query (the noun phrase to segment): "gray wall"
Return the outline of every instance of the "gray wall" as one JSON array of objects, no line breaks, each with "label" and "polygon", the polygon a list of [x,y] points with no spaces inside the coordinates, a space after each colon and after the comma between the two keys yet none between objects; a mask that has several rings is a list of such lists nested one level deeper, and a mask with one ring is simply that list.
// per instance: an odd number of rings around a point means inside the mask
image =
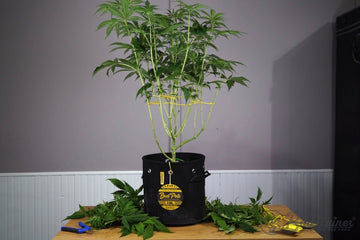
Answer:
[{"label": "gray wall", "polygon": [[[141,170],[141,155],[158,151],[152,137],[147,111],[143,100],[134,100],[139,82],[128,81],[124,83],[119,77],[109,79],[101,73],[94,78],[90,75],[95,66],[111,56],[107,53],[109,44],[113,39],[104,40],[104,33],[94,31],[101,18],[92,15],[100,1],[90,0],[40,0],[32,1],[21,0],[2,3],[0,18],[1,29],[0,46],[0,172],[115,170]],[[244,37],[221,42],[220,55],[242,61],[247,66],[239,68],[239,72],[251,80],[250,88],[236,88],[228,95],[225,91],[220,95],[207,130],[197,141],[183,147],[182,151],[197,151],[207,154],[207,169],[266,169],[331,168],[333,151],[333,93],[334,89],[333,40],[333,24],[336,16],[360,5],[360,1],[332,0],[202,0],[205,4],[225,13],[230,26],[246,33]],[[158,1],[162,8],[168,8],[168,1]],[[166,144],[166,136],[160,136],[161,140]]]}]

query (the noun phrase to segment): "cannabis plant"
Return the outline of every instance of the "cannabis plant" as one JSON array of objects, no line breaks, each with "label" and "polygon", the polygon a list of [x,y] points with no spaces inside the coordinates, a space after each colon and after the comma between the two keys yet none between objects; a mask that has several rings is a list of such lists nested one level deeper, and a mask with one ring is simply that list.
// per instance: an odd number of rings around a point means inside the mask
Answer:
[{"label": "cannabis plant", "polygon": [[[241,32],[229,29],[225,24],[223,13],[219,13],[201,4],[187,4],[181,1],[176,1],[176,7],[164,13],[158,12],[158,7],[148,1],[138,0],[111,0],[98,6],[97,13],[108,16],[107,20],[103,21],[99,24],[98,29],[106,28],[106,38],[111,34],[115,34],[119,40],[111,44],[111,51],[119,52],[117,58],[105,61],[94,70],[93,75],[104,68],[107,75],[127,72],[125,80],[130,78],[139,79],[141,84],[136,94],[137,97],[144,97],[148,110],[155,142],[162,153],[173,162],[177,161],[176,151],[185,144],[197,138],[206,129],[219,90],[225,85],[229,90],[236,84],[246,85],[247,79],[241,76],[233,76],[236,67],[241,62],[224,59],[212,53],[218,49],[214,41],[220,37],[241,36]],[[153,115],[154,107],[158,109],[164,129],[171,141],[171,154],[166,154],[159,142],[154,126]],[[193,136],[180,142],[180,138],[191,115],[193,119]],[[210,102],[205,101],[205,93],[212,93]],[[180,112],[184,113],[180,119]]]}]

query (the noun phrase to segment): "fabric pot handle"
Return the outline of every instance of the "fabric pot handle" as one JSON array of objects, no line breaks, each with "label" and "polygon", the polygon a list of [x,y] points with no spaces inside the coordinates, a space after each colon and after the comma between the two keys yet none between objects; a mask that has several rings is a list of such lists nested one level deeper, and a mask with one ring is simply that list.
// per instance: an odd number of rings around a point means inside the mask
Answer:
[{"label": "fabric pot handle", "polygon": [[190,180],[190,183],[198,182],[202,181],[207,177],[211,175],[207,170],[205,172],[204,170],[204,175],[201,175],[197,174],[193,176]]}]

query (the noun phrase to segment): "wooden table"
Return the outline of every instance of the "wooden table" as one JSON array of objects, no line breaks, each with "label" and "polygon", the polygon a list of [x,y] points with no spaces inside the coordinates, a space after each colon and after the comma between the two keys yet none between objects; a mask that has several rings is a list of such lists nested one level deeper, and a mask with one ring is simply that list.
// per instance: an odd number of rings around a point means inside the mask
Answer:
[{"label": "wooden table", "polygon": [[[308,240],[321,240],[323,239],[314,229],[304,229],[299,233],[293,235],[277,232],[272,232],[266,228],[258,227],[259,231],[254,233],[248,233],[241,230],[237,230],[230,234],[226,234],[218,229],[213,223],[201,223],[196,225],[176,227],[169,227],[169,230],[173,233],[154,232],[154,236],[149,240],[225,240],[229,239],[238,240],[265,240],[269,239]],[[70,232],[60,231],[58,233],[52,240],[77,240],[81,239],[92,240],[100,239],[119,240],[139,240],[143,239],[134,234],[132,234],[120,238],[120,228],[113,228],[98,230],[92,230],[92,232],[79,234]],[[271,205],[267,207],[285,216],[289,219],[299,219],[290,209],[283,205]],[[78,221],[87,221],[84,219],[75,219],[68,222],[66,226],[79,228]]]}]

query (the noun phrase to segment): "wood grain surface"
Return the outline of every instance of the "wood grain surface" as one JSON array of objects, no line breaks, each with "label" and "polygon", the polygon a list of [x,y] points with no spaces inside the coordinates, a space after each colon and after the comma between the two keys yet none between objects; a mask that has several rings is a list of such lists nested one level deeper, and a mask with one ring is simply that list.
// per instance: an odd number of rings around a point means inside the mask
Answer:
[{"label": "wood grain surface", "polygon": [[[154,236],[149,240],[225,240],[229,239],[238,240],[264,240],[268,239],[309,240],[319,240],[323,239],[315,230],[309,229],[305,229],[295,235],[271,231],[267,226],[258,226],[258,232],[252,233],[248,233],[241,230],[237,230],[233,233],[227,234],[221,231],[212,223],[202,223],[194,225],[177,227],[169,227],[169,230],[173,233],[154,232]],[[90,232],[80,234],[62,231],[59,231],[53,240],[77,240],[81,239],[92,240],[104,239],[115,240],[141,240],[143,237],[132,234],[120,238],[120,227],[113,227],[113,228],[98,230],[93,230]],[[283,205],[270,205],[268,208],[285,216],[289,219],[299,219],[290,209]],[[79,228],[78,221],[87,221],[84,219],[78,219],[74,220],[70,220],[66,225],[66,226]]]}]

